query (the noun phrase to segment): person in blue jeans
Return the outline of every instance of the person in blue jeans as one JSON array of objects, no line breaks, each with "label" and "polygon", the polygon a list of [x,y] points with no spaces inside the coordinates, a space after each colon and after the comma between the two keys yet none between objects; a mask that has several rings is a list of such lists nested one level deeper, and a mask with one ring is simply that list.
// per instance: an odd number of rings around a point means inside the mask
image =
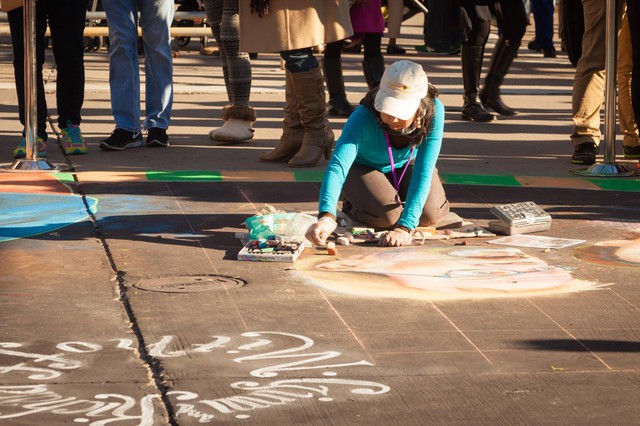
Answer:
[{"label": "person in blue jeans", "polygon": [[[102,4],[106,12],[110,46],[109,57],[109,77],[112,113],[115,120],[115,129],[109,137],[99,143],[100,149],[118,151],[143,146],[141,131],[145,129],[148,133],[144,145],[151,147],[165,147],[169,145],[167,130],[169,126],[173,99],[173,91],[172,80],[173,76],[170,28],[174,14],[174,2],[170,0],[103,0]],[[146,116],[141,129],[140,120],[140,81],[138,55],[138,20],[142,29],[142,37],[144,50],[146,83],[145,106]],[[138,8],[141,14],[138,19]]]},{"label": "person in blue jeans", "polygon": [[[48,23],[51,32],[52,46],[57,70],[56,81],[56,100],[58,116],[58,126],[61,132],[60,143],[66,155],[87,153],[87,147],[80,131],[81,111],[84,99],[84,86],[85,82],[83,34],[86,14],[86,0],[40,0],[36,2],[35,16],[37,121],[37,136],[36,145],[37,157],[47,157],[47,109],[42,72],[45,56],[45,34]],[[14,74],[18,100],[20,123],[25,126],[24,54],[23,6],[7,11],[12,41]],[[13,153],[15,158],[24,158],[26,154],[26,140],[23,138]]]},{"label": "person in blue jeans", "polygon": [[553,42],[554,28],[554,22],[555,0],[531,0],[531,11],[534,17],[535,31],[535,38],[528,43],[528,48],[538,52],[542,51],[544,57],[556,57],[557,53]]}]

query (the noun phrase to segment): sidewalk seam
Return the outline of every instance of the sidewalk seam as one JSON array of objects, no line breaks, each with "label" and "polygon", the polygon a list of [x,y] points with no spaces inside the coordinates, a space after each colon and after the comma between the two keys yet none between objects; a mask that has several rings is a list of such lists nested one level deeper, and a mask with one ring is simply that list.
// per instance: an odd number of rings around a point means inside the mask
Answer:
[{"label": "sidewalk seam", "polygon": [[110,268],[114,272],[119,299],[125,311],[130,324],[129,326],[138,341],[138,347],[136,351],[139,357],[147,368],[156,388],[160,393],[160,398],[165,408],[168,419],[168,423],[173,426],[177,426],[175,419],[175,411],[171,402],[167,394],[168,388],[164,383],[164,371],[159,360],[151,356],[147,350],[144,338],[140,329],[138,326],[136,316],[132,308],[126,293],[127,290],[124,284],[124,278],[125,272],[118,269],[108,245],[97,224],[96,218],[89,205],[86,200],[86,195],[81,191],[79,183],[73,172],[74,182],[76,185],[76,190],[81,199],[98,238],[107,258]]}]

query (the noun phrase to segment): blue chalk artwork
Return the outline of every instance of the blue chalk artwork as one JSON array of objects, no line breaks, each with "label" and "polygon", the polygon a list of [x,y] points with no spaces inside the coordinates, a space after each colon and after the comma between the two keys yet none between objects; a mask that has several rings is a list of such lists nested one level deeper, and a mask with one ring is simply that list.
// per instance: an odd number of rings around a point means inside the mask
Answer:
[{"label": "blue chalk artwork", "polygon": [[89,213],[94,214],[97,208],[98,199],[91,197],[86,197],[87,204],[89,209],[85,205],[81,196],[73,194],[64,195],[35,193],[0,193],[0,242],[44,234],[84,220],[89,217]]}]

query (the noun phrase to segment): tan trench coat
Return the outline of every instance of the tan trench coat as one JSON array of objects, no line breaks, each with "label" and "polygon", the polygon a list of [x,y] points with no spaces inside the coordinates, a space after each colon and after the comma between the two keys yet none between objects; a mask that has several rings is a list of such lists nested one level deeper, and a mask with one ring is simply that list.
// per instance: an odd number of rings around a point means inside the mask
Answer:
[{"label": "tan trench coat", "polygon": [[239,0],[240,28],[240,50],[246,52],[277,52],[301,48],[311,47],[347,38],[353,34],[349,12],[349,0],[269,0],[269,15],[260,17],[255,13],[251,13],[249,0]]},{"label": "tan trench coat", "polygon": [[4,12],[8,12],[14,9],[21,7],[23,7],[23,0],[0,0],[0,9]]}]

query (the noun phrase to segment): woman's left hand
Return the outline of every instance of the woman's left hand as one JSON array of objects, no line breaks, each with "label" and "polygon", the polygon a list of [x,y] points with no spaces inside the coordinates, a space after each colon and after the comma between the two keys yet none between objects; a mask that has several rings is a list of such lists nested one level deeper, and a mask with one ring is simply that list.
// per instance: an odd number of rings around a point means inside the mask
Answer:
[{"label": "woman's left hand", "polygon": [[380,236],[379,243],[380,246],[397,247],[405,245],[408,245],[412,243],[412,237],[409,232],[402,228],[397,228],[385,232]]}]

